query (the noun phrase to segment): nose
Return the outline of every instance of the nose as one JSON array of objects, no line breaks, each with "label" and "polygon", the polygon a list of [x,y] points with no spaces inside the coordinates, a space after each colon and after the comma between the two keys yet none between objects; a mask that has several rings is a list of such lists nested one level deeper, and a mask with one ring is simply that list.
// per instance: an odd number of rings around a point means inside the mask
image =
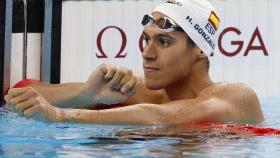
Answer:
[{"label": "nose", "polygon": [[157,59],[157,55],[156,51],[157,53],[156,47],[153,41],[152,41],[147,45],[146,45],[143,51],[142,56],[144,60],[149,61],[153,61]]}]

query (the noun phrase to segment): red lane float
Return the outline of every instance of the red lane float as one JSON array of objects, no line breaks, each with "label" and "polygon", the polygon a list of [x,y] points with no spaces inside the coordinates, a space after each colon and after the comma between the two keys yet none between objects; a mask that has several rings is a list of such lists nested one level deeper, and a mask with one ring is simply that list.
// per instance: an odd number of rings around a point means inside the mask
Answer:
[{"label": "red lane float", "polygon": [[269,135],[280,135],[280,130],[278,129],[262,127],[258,127],[250,125],[242,125],[232,124],[214,123],[196,123],[194,124],[200,127],[207,128],[215,128],[228,130],[233,131],[238,133],[242,132],[253,134],[260,136]]},{"label": "red lane float", "polygon": [[13,87],[14,88],[20,88],[28,86],[31,84],[35,83],[39,83],[40,81],[39,80],[31,79],[25,79],[23,80],[22,80],[16,83]]}]

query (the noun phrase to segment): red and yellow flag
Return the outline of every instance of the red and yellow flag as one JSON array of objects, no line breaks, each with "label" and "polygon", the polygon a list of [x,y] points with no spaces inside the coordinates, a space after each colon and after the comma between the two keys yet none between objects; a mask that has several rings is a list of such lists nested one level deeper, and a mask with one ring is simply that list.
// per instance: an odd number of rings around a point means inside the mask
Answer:
[{"label": "red and yellow flag", "polygon": [[217,15],[212,11],[208,20],[212,25],[213,26],[216,31],[219,26],[220,22],[220,21]]}]

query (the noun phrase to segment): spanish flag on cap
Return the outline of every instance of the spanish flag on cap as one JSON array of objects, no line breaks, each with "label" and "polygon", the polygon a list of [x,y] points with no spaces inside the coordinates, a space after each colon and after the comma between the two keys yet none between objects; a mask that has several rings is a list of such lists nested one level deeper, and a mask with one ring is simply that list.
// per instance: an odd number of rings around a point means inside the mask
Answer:
[{"label": "spanish flag on cap", "polygon": [[[218,14],[212,4],[207,0],[169,0],[169,3],[162,3],[158,5],[154,8],[152,12],[160,12],[175,21],[194,42],[202,51],[208,55],[212,53],[216,44],[217,36],[216,30],[217,30],[220,24],[220,19],[218,18]],[[208,30],[200,29],[198,26],[212,27],[210,28],[205,28]],[[206,31],[210,31],[210,33],[204,32]],[[192,23],[195,22],[195,25]]]},{"label": "spanish flag on cap", "polygon": [[211,23],[215,30],[217,30],[218,26],[219,28],[220,21],[217,15],[216,15],[212,10],[209,18],[208,21]]}]

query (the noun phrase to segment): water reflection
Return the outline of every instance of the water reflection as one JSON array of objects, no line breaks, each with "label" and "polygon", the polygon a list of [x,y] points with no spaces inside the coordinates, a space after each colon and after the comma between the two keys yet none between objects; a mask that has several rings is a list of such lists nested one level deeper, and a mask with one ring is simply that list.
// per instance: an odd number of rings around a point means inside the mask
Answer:
[{"label": "water reflection", "polygon": [[94,150],[105,152],[111,152],[113,151],[121,155],[132,155],[130,154],[141,156],[172,157],[176,154],[176,157],[208,156],[213,157],[218,154],[233,156],[234,154],[230,151],[237,150],[236,155],[242,155],[237,157],[245,157],[251,154],[254,148],[255,140],[255,136],[248,134],[234,133],[236,132],[225,130],[203,129],[181,126],[175,127],[160,127],[154,128],[146,127],[148,128],[128,129],[120,130],[115,133],[114,137],[97,137],[95,136],[88,138],[94,140],[93,142],[81,143],[81,145],[94,148]]},{"label": "water reflection", "polygon": [[220,157],[276,157],[280,154],[278,150],[280,146],[279,141],[279,137],[275,136],[258,136],[242,131],[238,131],[233,128],[210,127],[190,125],[185,125],[170,127],[146,127],[124,126],[109,126],[99,125],[69,124],[65,123],[59,124],[51,124],[43,123],[18,117],[18,114],[0,110],[0,129],[1,133],[0,138],[0,156],[25,157],[78,157],[82,158],[87,157],[129,157],[133,155],[135,157]]}]

